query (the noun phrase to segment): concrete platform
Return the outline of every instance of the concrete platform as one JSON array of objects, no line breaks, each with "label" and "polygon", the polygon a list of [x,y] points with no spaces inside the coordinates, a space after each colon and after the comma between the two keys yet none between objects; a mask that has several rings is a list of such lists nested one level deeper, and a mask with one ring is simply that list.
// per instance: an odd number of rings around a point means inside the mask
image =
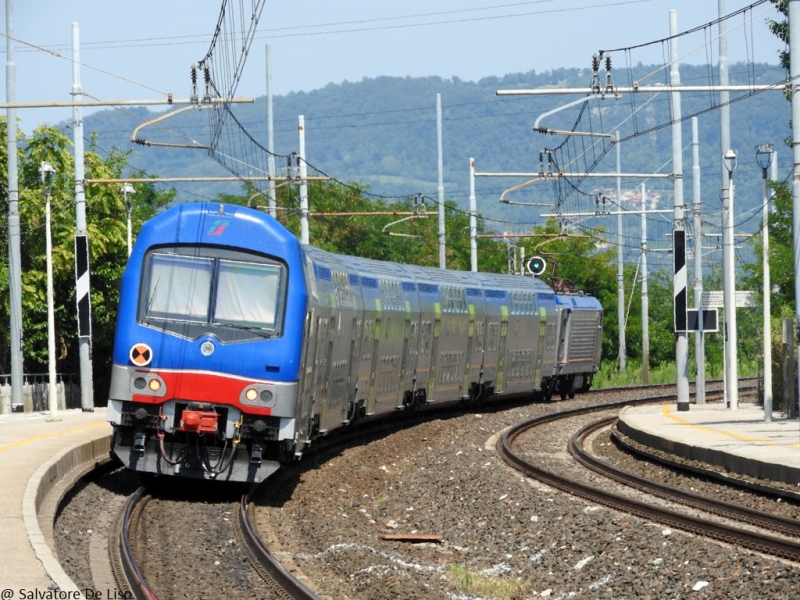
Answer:
[{"label": "concrete platform", "polygon": [[83,463],[108,456],[111,428],[106,419],[106,408],[99,408],[92,412],[83,412],[78,409],[59,411],[53,420],[48,413],[17,413],[0,415],[0,537],[0,586],[3,590],[3,598],[44,597],[48,590],[78,591],[63,571],[47,543],[47,523],[40,527],[39,510],[51,489]]},{"label": "concrete platform", "polygon": [[690,405],[690,411],[678,412],[675,402],[669,404],[627,407],[620,413],[617,429],[637,442],[659,450],[724,468],[731,472],[800,486],[800,421],[788,419],[775,412],[770,423],[765,422],[763,408],[754,404],[741,403],[736,411],[729,410],[724,403],[713,403],[702,405]]}]

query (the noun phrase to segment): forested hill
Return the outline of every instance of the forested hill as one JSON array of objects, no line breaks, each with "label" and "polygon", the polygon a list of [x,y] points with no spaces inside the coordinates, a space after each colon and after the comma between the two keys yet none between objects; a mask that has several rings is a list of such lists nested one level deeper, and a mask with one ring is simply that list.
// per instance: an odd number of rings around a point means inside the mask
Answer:
[{"label": "forested hill", "polygon": [[[557,87],[588,87],[593,77],[590,69],[562,69],[539,73],[535,71],[485,78],[475,82],[458,79],[381,77],[334,84],[312,91],[274,97],[276,153],[285,155],[297,150],[297,116],[305,116],[307,162],[336,180],[365,182],[374,194],[405,197],[420,192],[437,198],[436,93],[441,94],[443,113],[444,182],[446,198],[467,206],[470,157],[475,159],[478,172],[537,171],[541,149],[559,144],[557,138],[531,131],[538,116],[575,100],[576,96],[497,97],[497,89]],[[731,104],[732,146],[739,151],[737,189],[742,191],[745,205],[759,196],[760,176],[753,149],[756,144],[771,143],[779,149],[781,173],[787,173],[791,158],[783,140],[789,136],[790,105],[781,91],[762,92]],[[635,133],[669,122],[669,94],[655,96],[648,105],[634,115],[630,98],[609,98],[594,108],[594,129],[620,127],[628,141],[621,145],[623,172],[670,171],[671,131],[668,126],[640,136]],[[134,149],[130,166],[161,176],[228,174],[202,150],[143,147],[130,143],[130,135],[142,120],[162,114],[142,109],[121,111],[105,110],[86,117],[85,134],[95,133],[97,148],[102,152],[115,146]],[[707,94],[683,94],[682,115],[698,114],[704,195],[717,200],[720,162],[718,98]],[[141,138],[179,143],[191,140],[206,141],[207,118],[203,111],[192,110],[142,130]],[[517,220],[521,214],[496,203],[502,191],[524,180],[478,178],[479,210]],[[771,84],[786,76],[777,65],[730,65],[731,84]],[[254,138],[266,146],[266,104],[263,95],[252,104],[236,106],[236,114]],[[241,194],[241,185],[176,184],[179,201],[212,198],[223,192]],[[706,67],[683,65],[680,78],[684,84],[718,83]],[[615,85],[629,85],[661,67],[641,65],[614,73]],[[572,128],[581,107],[575,106],[545,119],[546,127]],[[684,171],[687,182],[691,177],[691,126],[688,120],[683,123]],[[527,192],[538,201],[552,202],[557,191],[554,187]],[[610,152],[597,167],[602,171],[614,171],[614,152]],[[691,185],[687,184],[686,201],[691,202]],[[665,84],[666,71],[655,78]],[[638,186],[638,181],[630,180],[624,186]]]}]

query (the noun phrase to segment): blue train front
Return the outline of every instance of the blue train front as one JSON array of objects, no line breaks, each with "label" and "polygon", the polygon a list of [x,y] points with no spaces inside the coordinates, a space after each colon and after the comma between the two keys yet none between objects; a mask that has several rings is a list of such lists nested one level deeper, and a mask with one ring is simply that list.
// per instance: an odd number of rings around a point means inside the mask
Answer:
[{"label": "blue train front", "polygon": [[603,310],[594,297],[557,295],[539,279],[425,268],[333,254],[299,242],[292,234],[266,214],[237,205],[181,205],[159,215],[144,225],[123,276],[108,407],[109,420],[114,426],[113,450],[128,468],[142,472],[242,482],[262,481],[287,461],[300,457],[312,440],[360,420],[457,402],[476,403],[488,398],[572,396],[589,390],[600,363]]},{"label": "blue train front", "polygon": [[123,276],[114,351],[112,380],[108,408],[109,419],[115,426],[114,451],[131,470],[241,481],[259,481],[278,468],[282,450],[293,452],[296,402],[306,295],[298,240],[278,224],[254,211],[221,205],[184,205],[167,211],[143,226]]}]

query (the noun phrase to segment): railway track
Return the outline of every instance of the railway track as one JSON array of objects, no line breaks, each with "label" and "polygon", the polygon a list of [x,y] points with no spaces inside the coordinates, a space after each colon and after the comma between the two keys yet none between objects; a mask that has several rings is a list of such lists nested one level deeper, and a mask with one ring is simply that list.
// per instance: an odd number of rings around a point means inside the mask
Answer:
[{"label": "railway track", "polygon": [[[569,453],[580,463],[591,470],[629,486],[670,501],[685,505],[739,523],[746,523],[767,531],[747,530],[736,524],[731,524],[708,518],[691,516],[651,502],[637,500],[614,492],[610,492],[541,467],[515,452],[514,445],[518,438],[545,424],[553,423],[560,419],[575,417],[613,408],[613,404],[604,404],[555,413],[520,423],[510,429],[498,440],[497,450],[508,464],[525,474],[572,495],[678,529],[737,545],[762,553],[800,562],[800,525],[795,521],[734,505],[716,501],[667,486],[654,483],[612,467],[589,455],[583,448],[583,441],[598,429],[610,426],[617,416],[602,419],[584,427],[573,436],[568,446]],[[641,401],[620,403],[619,407],[632,404],[660,401],[666,398],[652,397]],[[788,537],[784,538],[773,537],[774,531]]]},{"label": "railway track", "polygon": [[[594,456],[586,450],[585,445],[587,438],[600,429],[608,428],[617,421],[617,417],[607,417],[585,426],[573,435],[568,446],[569,452],[579,463],[605,477],[619,482],[627,486],[673,502],[677,502],[715,515],[754,526],[800,540],[800,521],[766,513],[735,504],[707,497],[653,481],[608,464]],[[754,490],[745,480],[737,484],[743,489]]]},{"label": "railway track", "polygon": [[[261,539],[256,524],[256,509],[252,498],[260,492],[256,486],[238,500],[235,511],[237,525],[236,538],[240,546],[245,549],[252,569],[264,583],[266,591],[258,596],[267,598],[314,599],[319,598],[274,557],[281,554],[271,552]],[[146,581],[147,569],[140,567],[136,557],[142,553],[137,539],[140,520],[146,506],[154,498],[145,490],[139,490],[129,502],[119,522],[120,534],[116,546],[119,589],[131,593],[130,597],[143,598],[157,598],[156,594]],[[431,417],[424,414],[392,419],[363,426],[323,440],[316,444],[312,454],[315,462],[323,462],[331,455],[338,453],[344,447],[378,438]],[[627,391],[638,390],[645,397],[638,401],[627,401],[612,403],[604,403],[570,412],[574,414],[590,411],[621,407],[626,405],[667,400],[674,398],[674,385],[658,386],[634,386],[623,388]],[[508,403],[496,403],[483,407],[487,411],[500,410],[510,407]],[[602,390],[591,396],[595,399],[614,394],[619,390]],[[547,422],[560,417],[556,414],[543,417],[540,421]],[[784,550],[777,555],[793,558],[793,554]],[[645,518],[665,522],[661,518],[650,516]],[[766,552],[765,548],[757,547],[759,551]],[[732,540],[724,537],[717,537],[728,541]]]},{"label": "railway track", "polygon": [[[140,558],[146,551],[144,538],[147,534],[140,531],[144,513],[155,497],[142,486],[129,499],[119,517],[116,527],[116,542],[112,549],[112,565],[119,589],[124,596],[144,600],[154,600],[159,597],[155,585],[151,585],[147,580],[148,569],[154,569],[143,564]],[[250,492],[242,495],[238,508],[235,532],[237,541],[246,554],[251,567],[264,585],[260,589],[248,589],[246,596],[264,598],[268,600],[319,600],[316,596],[286,570],[274,557],[258,536],[251,522]],[[183,593],[191,596],[193,592],[191,579],[186,581]],[[163,573],[158,573],[154,579],[163,578]],[[203,590],[198,588],[198,598]],[[168,591],[167,596],[173,595]]]}]

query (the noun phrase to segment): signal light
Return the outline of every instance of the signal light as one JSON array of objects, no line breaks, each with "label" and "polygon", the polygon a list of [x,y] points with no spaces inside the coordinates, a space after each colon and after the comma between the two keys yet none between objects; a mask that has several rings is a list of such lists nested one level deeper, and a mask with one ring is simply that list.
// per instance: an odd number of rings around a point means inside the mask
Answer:
[{"label": "signal light", "polygon": [[546,261],[542,257],[534,256],[528,261],[527,266],[528,272],[535,276],[539,276],[545,272],[546,266]]},{"label": "signal light", "polygon": [[245,396],[247,400],[251,402],[255,401],[258,397],[258,392],[255,388],[250,388],[245,392]]},{"label": "signal light", "polygon": [[149,389],[154,392],[156,392],[160,390],[161,386],[161,382],[157,379],[151,379],[148,384]]}]

